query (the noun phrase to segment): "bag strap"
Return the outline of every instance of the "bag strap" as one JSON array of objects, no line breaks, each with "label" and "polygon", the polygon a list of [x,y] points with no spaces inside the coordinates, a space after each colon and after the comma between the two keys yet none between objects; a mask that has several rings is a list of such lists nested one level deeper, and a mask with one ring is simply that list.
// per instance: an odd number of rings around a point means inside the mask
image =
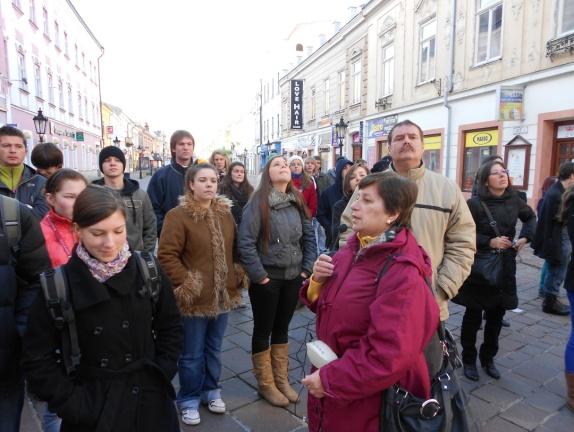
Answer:
[{"label": "bag strap", "polygon": [[155,258],[151,253],[143,251],[134,251],[136,261],[141,275],[144,281],[144,285],[138,293],[143,297],[147,295],[151,298],[154,309],[154,316],[155,314],[155,306],[159,299],[161,288],[161,279],[157,263]]},{"label": "bag strap", "polygon": [[501,235],[496,222],[493,217],[487,205],[482,201],[480,201],[480,203],[484,210],[489,220],[489,225],[491,226],[495,233],[497,237],[500,237]]},{"label": "bag strap", "polygon": [[16,252],[17,251],[21,236],[20,217],[20,207],[18,201],[9,197],[1,196],[2,214],[2,228],[8,240],[9,247]]},{"label": "bag strap", "polygon": [[60,267],[53,270],[39,274],[42,289],[50,315],[54,321],[56,328],[61,332],[62,342],[62,357],[67,375],[72,375],[77,369],[80,363],[81,356],[74,310],[69,300],[69,290],[64,268]]}]

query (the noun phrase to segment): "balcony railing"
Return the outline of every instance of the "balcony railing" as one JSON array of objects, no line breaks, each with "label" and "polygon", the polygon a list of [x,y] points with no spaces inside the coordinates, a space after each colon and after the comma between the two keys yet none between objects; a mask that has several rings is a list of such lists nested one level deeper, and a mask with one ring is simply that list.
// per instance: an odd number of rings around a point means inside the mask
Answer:
[{"label": "balcony railing", "polygon": [[568,53],[572,53],[574,50],[574,33],[570,33],[570,34],[557,38],[551,40],[547,42],[546,47],[546,56],[551,58],[559,54]]}]

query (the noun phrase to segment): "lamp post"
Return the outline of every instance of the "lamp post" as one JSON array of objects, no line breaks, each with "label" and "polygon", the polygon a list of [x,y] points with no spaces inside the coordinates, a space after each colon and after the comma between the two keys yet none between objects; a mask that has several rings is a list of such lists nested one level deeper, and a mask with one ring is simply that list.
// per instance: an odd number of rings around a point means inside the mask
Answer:
[{"label": "lamp post", "polygon": [[112,141],[114,145],[114,146],[119,147],[120,141],[117,136],[116,136],[114,140]]},{"label": "lamp post", "polygon": [[138,146],[139,156],[139,178],[141,181],[142,177],[142,163],[143,149],[144,149],[142,145],[141,144]]},{"label": "lamp post", "polygon": [[47,122],[48,124],[48,118],[45,117],[42,112],[42,111],[41,107],[38,111],[37,115],[33,117],[34,126],[37,134],[38,134],[40,143],[43,143],[43,139],[46,132]]},{"label": "lamp post", "polygon": [[343,142],[345,138],[346,132],[348,126],[348,122],[346,123],[343,118],[342,115],[339,122],[340,123],[335,124],[337,140],[338,140],[339,150],[339,154],[341,157],[343,152],[342,150],[343,146]]}]

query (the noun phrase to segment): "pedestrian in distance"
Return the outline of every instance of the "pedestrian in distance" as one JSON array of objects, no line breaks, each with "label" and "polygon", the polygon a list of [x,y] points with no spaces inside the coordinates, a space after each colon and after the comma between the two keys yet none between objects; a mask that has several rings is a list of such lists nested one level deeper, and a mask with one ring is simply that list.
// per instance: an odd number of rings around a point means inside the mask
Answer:
[{"label": "pedestrian in distance", "polygon": [[[320,191],[319,181],[324,182],[323,188],[329,187],[330,182],[325,183],[323,179],[326,179],[325,175],[321,172],[320,168],[321,164],[320,157],[306,157],[304,168],[305,173],[312,177],[315,183],[317,198],[317,204],[320,197],[321,189]],[[325,231],[318,221],[315,215],[312,219],[312,224],[315,236],[317,248],[317,255],[326,250],[327,248],[325,243],[326,241]]]},{"label": "pedestrian in distance", "polygon": [[560,287],[563,283],[572,251],[567,229],[560,221],[560,211],[564,191],[574,185],[574,162],[565,162],[559,167],[558,181],[551,186],[545,195],[544,200],[539,212],[535,238],[532,245],[535,255],[545,260],[548,264],[548,269],[544,284],[544,294],[542,306],[542,311],[549,314],[566,315],[570,314],[569,306],[561,302],[559,298]]},{"label": "pedestrian in distance", "polygon": [[54,143],[49,142],[45,143],[38,143],[33,149],[31,153],[31,161],[36,169],[37,173],[47,178],[49,178],[63,167],[63,153]]},{"label": "pedestrian in distance", "polygon": [[179,202],[179,197],[184,194],[184,181],[186,170],[194,163],[193,158],[195,146],[195,141],[191,133],[185,130],[177,130],[170,136],[171,163],[161,168],[154,173],[148,185],[147,192],[151,201],[156,216],[157,232],[157,236],[160,236],[164,218],[168,211],[177,206]]},{"label": "pedestrian in distance", "polygon": [[363,163],[355,163],[348,171],[343,182],[343,196],[340,200],[336,202],[333,208],[332,225],[332,233],[333,243],[331,246],[331,250],[338,250],[339,246],[339,230],[341,223],[341,216],[344,210],[347,206],[354,191],[357,187],[361,179],[367,176],[370,172],[367,165]]},{"label": "pedestrian in distance", "polygon": [[302,195],[294,187],[291,180],[291,173],[286,159],[280,155],[273,155],[263,169],[259,185],[244,210],[238,238],[240,259],[250,279],[249,294],[253,312],[252,360],[259,393],[272,405],[284,407],[298,400],[298,393],[289,385],[288,370],[288,327],[297,304],[299,289],[303,280],[309,276],[316,256],[315,237]]},{"label": "pedestrian in distance", "polygon": [[179,361],[179,373],[180,389],[176,400],[184,424],[193,425],[200,424],[199,406],[202,401],[212,413],[225,414],[226,406],[222,398],[219,383],[221,371],[221,348],[229,311],[240,305],[241,291],[246,284],[241,266],[234,261],[234,249],[236,228],[232,214],[230,200],[217,194],[218,176],[216,168],[209,164],[198,164],[187,170],[186,177],[186,192],[179,206],[169,211],[166,216],[158,250],[158,258],[172,282],[179,309],[183,316],[184,336],[184,349]]},{"label": "pedestrian in distance", "polygon": [[[498,342],[505,311],[515,309],[518,305],[516,281],[516,254],[533,238],[536,221],[535,213],[520,197],[512,187],[507,169],[501,161],[493,160],[481,166],[478,175],[477,194],[468,200],[468,205],[476,225],[476,243],[479,251],[499,254],[502,266],[496,286],[492,286],[477,278],[471,277],[466,280],[458,295],[453,301],[466,307],[461,329],[462,358],[465,376],[471,380],[477,381],[479,377],[476,365],[477,353],[482,367],[489,376],[495,379],[500,379],[500,373],[494,362],[499,346]],[[483,311],[486,318],[484,329],[484,340],[478,354],[476,347],[476,336],[482,321]],[[521,230],[516,240],[516,224],[519,218],[523,224]]]},{"label": "pedestrian in distance", "polygon": [[[565,373],[567,392],[567,406],[574,412],[574,260],[570,259],[565,279],[564,286],[566,290],[570,306],[571,329],[569,339],[566,345],[565,354]],[[561,211],[561,221],[566,226],[571,244],[574,245],[574,187],[570,186],[565,193],[563,199],[563,205]]]},{"label": "pedestrian in distance", "polygon": [[[468,276],[474,259],[476,234],[476,228],[471,213],[458,185],[443,175],[426,169],[423,160],[424,147],[423,142],[424,135],[420,126],[408,119],[394,125],[388,136],[389,153],[392,157],[391,170],[414,181],[418,187],[417,201],[411,217],[412,231],[417,241],[424,249],[431,259],[433,270],[432,284],[441,312],[441,321],[446,321],[449,315],[448,300],[454,297]],[[341,218],[341,222],[351,227],[351,207],[358,193],[356,190]],[[340,237],[345,240],[345,232]]]},{"label": "pedestrian in distance", "polygon": [[[77,237],[73,229],[72,219],[73,215],[73,206],[78,195],[84,190],[88,183],[84,176],[78,172],[71,169],[59,169],[47,179],[45,191],[45,198],[50,208],[49,212],[45,215],[40,224],[45,241],[45,245],[50,258],[52,269],[66,264],[69,260],[77,242]],[[60,430],[61,422],[56,413],[50,410],[46,405],[42,417],[42,432],[56,432]]]},{"label": "pedestrian in distance", "polygon": [[326,189],[334,183],[334,178],[327,174],[322,171],[322,161],[320,156],[314,156],[316,168],[315,166],[314,178],[316,182],[318,194],[319,198]]},{"label": "pedestrian in distance", "polygon": [[374,173],[386,171],[390,166],[392,162],[392,158],[390,155],[386,155],[380,160],[376,162],[373,166],[370,173]]},{"label": "pedestrian in distance", "polygon": [[311,219],[315,217],[317,212],[317,204],[318,196],[315,181],[312,176],[311,176],[304,171],[304,161],[299,155],[293,155],[288,159],[289,167],[291,171],[291,180],[293,185],[303,196],[304,201],[308,211],[308,215]]},{"label": "pedestrian in distance", "polygon": [[[182,333],[180,317],[169,280],[155,264],[161,289],[153,297],[145,288],[149,280],[130,251],[127,241],[126,219],[124,206],[109,189],[89,184],[76,199],[73,212],[74,229],[79,241],[69,261],[62,268],[70,306],[76,318],[60,327],[54,316],[54,303],[46,301],[45,295],[39,295],[31,309],[24,345],[23,365],[30,391],[48,404],[62,419],[62,431],[179,431],[179,425],[173,401],[175,394],[171,381],[176,372],[177,362],[181,349]],[[75,370],[67,369],[72,352],[65,341],[71,341],[72,325],[77,337],[77,348],[81,351],[73,357],[79,362]]]},{"label": "pedestrian in distance", "polygon": [[43,190],[45,186],[46,179],[32,168],[24,163],[27,151],[27,146],[26,139],[22,131],[16,128],[9,126],[2,126],[0,129],[0,194],[9,197],[14,198],[30,208],[39,221],[49,210],[44,198]]},{"label": "pedestrian in distance", "polygon": [[50,269],[50,262],[38,220],[27,206],[14,199],[0,195],[0,355],[0,431],[5,432],[19,432],[21,415],[24,401],[24,378],[21,366],[22,354],[22,338],[25,332],[30,308],[40,288],[39,273]]},{"label": "pedestrian in distance", "polygon": [[230,165],[230,160],[225,150],[216,150],[212,152],[212,153],[209,159],[209,163],[215,167],[218,173],[218,178],[220,182],[223,179],[227,173]]},{"label": "pedestrian in distance", "polygon": [[228,174],[224,176],[219,185],[219,193],[225,196],[231,200],[233,205],[232,206],[231,211],[237,226],[241,223],[243,208],[244,208],[252,194],[254,189],[247,177],[244,164],[240,162],[236,161],[229,165]]},{"label": "pedestrian in distance", "polygon": [[[545,179],[541,188],[541,197],[537,203],[536,212],[540,216],[542,207],[546,193],[555,182],[558,181],[558,177],[554,176],[549,176],[545,178]],[[546,277],[548,273],[548,269],[549,267],[548,263],[545,259],[540,273],[540,278],[538,296],[540,298],[544,298],[544,285]]]},{"label": "pedestrian in distance", "polygon": [[156,218],[151,201],[146,191],[140,188],[139,183],[135,180],[124,177],[126,162],[125,156],[121,149],[115,146],[107,146],[100,151],[99,158],[99,167],[104,177],[96,180],[93,183],[110,189],[123,204],[126,212],[126,220],[128,243],[132,251],[142,251],[153,252],[155,248],[157,239],[157,231]]},{"label": "pedestrian in distance", "polygon": [[353,232],[346,245],[333,256],[321,255],[314,265],[312,277],[301,287],[300,298],[316,315],[316,337],[329,346],[336,355],[336,359],[318,369],[314,367],[302,382],[309,392],[308,401],[309,430],[313,432],[323,431],[338,432],[349,431],[376,432],[380,431],[381,399],[384,390],[398,383],[401,387],[419,397],[428,399],[430,394],[430,377],[423,350],[439,326],[439,309],[432,292],[426,281],[432,274],[430,259],[416,241],[409,227],[411,214],[417,197],[417,187],[415,183],[392,172],[386,172],[365,176],[359,183],[359,198],[352,203]]}]

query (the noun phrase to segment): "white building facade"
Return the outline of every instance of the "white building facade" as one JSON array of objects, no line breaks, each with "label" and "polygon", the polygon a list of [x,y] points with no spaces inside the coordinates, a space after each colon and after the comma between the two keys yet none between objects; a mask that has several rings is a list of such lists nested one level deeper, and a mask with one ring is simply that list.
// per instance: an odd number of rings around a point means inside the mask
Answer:
[{"label": "white building facade", "polygon": [[28,142],[28,155],[39,140],[34,129],[33,118],[40,108],[49,121],[44,141],[56,143],[64,153],[64,166],[82,171],[94,170],[97,165],[97,153],[102,144],[102,125],[100,108],[99,60],[103,54],[103,48],[69,0],[0,0],[0,124],[10,124],[24,131]]}]

